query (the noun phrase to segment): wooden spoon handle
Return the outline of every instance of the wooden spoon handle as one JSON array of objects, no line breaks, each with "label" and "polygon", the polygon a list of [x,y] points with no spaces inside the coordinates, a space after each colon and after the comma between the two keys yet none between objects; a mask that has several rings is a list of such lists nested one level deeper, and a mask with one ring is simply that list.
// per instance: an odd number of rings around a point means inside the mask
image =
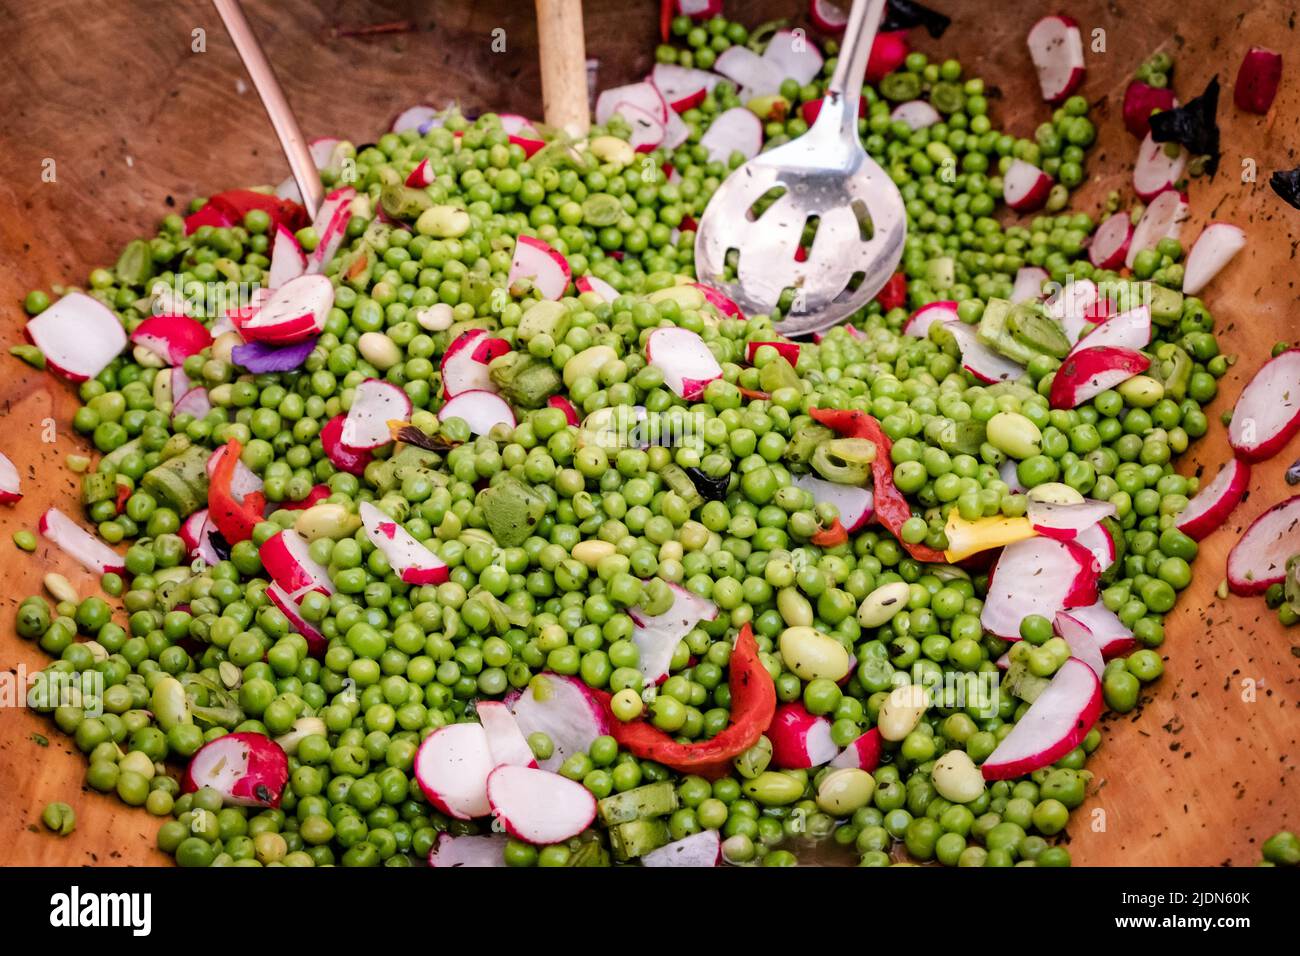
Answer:
[{"label": "wooden spoon handle", "polygon": [[563,129],[575,138],[585,136],[590,126],[582,7],[581,0],[536,0],[539,50],[543,97],[543,113],[546,124]]}]

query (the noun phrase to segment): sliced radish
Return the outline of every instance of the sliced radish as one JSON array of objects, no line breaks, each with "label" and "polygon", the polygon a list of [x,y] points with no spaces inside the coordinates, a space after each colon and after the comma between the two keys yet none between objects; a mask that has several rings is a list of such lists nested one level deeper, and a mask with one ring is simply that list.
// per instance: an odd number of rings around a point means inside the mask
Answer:
[{"label": "sliced radish", "polygon": [[526,737],[537,732],[545,733],[554,746],[552,756],[539,762],[543,769],[556,770],[574,753],[586,753],[595,739],[610,732],[606,708],[582,679],[546,672],[535,676],[511,706],[520,730]]},{"label": "sliced radish", "polygon": [[180,526],[178,534],[186,546],[188,555],[192,558],[200,558],[209,566],[215,566],[222,560],[212,540],[212,534],[216,533],[216,528],[208,520],[208,509],[204,508],[191,514]]},{"label": "sliced radish", "polygon": [[392,437],[388,421],[408,421],[414,406],[405,391],[394,384],[377,379],[367,379],[355,388],[351,406],[343,423],[340,438],[343,443],[351,448],[369,450],[391,443]]},{"label": "sliced radish", "polygon": [[707,829],[696,833],[646,853],[640,858],[642,866],[654,868],[671,867],[677,868],[686,867],[702,868],[718,866],[721,861],[721,839],[718,830]]},{"label": "sliced radish", "polygon": [[879,766],[882,749],[882,738],[878,729],[874,727],[858,737],[836,756],[829,765],[834,768],[853,768],[873,772]]},{"label": "sliced radish", "polygon": [[1061,504],[1030,499],[1028,503],[1027,517],[1036,532],[1042,535],[1063,540],[1076,538],[1082,531],[1099,523],[1103,518],[1115,516],[1117,510],[1115,504],[1090,498],[1078,504]]},{"label": "sliced radish", "polygon": [[916,310],[902,328],[903,334],[919,338],[926,338],[932,325],[936,322],[946,323],[959,322],[956,301],[943,300],[930,303]]},{"label": "sliced radish", "polygon": [[221,794],[224,804],[231,806],[278,808],[289,774],[288,757],[279,745],[262,734],[247,732],[236,732],[220,736],[202,746],[191,758],[182,785],[183,793],[193,793],[205,787]]},{"label": "sliced radish", "polygon": [[513,837],[538,845],[558,843],[578,835],[594,820],[597,810],[596,798],[584,785],[555,773],[535,768],[505,765],[494,769],[487,779],[487,792],[492,812]]},{"label": "sliced radish", "polygon": [[722,15],[723,10],[723,0],[673,0],[678,13],[688,16],[696,20],[703,20]]},{"label": "sliced radish", "polygon": [[[247,495],[255,492],[262,491],[264,486],[263,480],[240,460],[236,464],[230,485],[232,496],[238,501],[242,502]],[[205,466],[209,479],[213,475],[227,452],[227,446],[223,445],[214,451]]]},{"label": "sliced radish", "polygon": [[311,655],[318,658],[322,658],[328,647],[328,639],[313,625],[304,618],[300,609],[300,601],[310,588],[295,595],[286,591],[277,583],[271,581],[265,592],[268,598],[285,616],[293,629],[307,641],[308,650]]},{"label": "sliced radish", "polygon": [[1250,47],[1239,69],[1234,87],[1234,103],[1241,110],[1262,115],[1267,114],[1277,93],[1282,71],[1282,55],[1276,52],[1262,47]]},{"label": "sliced radish", "polygon": [[[636,152],[649,152],[661,146],[667,137],[667,120],[659,118],[649,111],[629,103],[618,103],[615,112],[622,116],[631,128],[631,132],[628,141]],[[669,115],[677,116],[669,110]]]},{"label": "sliced radish", "polygon": [[445,403],[438,413],[439,422],[454,417],[462,418],[468,425],[472,434],[480,436],[487,435],[496,424],[503,424],[512,428],[518,423],[509,405],[497,394],[482,390],[471,390],[459,394]]},{"label": "sliced radish", "polygon": [[524,151],[525,157],[529,158],[546,145],[541,133],[536,129],[531,120],[517,114],[503,113],[500,117],[502,128],[506,132],[510,143],[520,146]]},{"label": "sliced radish", "polygon": [[985,629],[1007,640],[1019,640],[1020,622],[1028,615],[1039,614],[1051,620],[1059,610],[1090,604],[1095,600],[1098,569],[1090,551],[1073,541],[1060,541],[1045,537],[1031,537],[1004,547],[993,568],[981,616],[981,623]]},{"label": "sliced radish", "polygon": [[1162,192],[1174,189],[1185,168],[1188,157],[1186,149],[1179,147],[1178,153],[1172,157],[1164,151],[1167,144],[1156,142],[1149,131],[1141,143],[1133,174],[1134,189],[1143,201],[1149,202]]},{"label": "sliced radish", "polygon": [[1039,209],[1046,203],[1053,185],[1052,178],[1039,168],[1018,158],[1011,164],[1003,178],[1003,199],[1016,212],[1031,212]]},{"label": "sliced radish", "polygon": [[613,115],[621,113],[628,118],[622,107],[626,106],[642,111],[661,125],[667,121],[668,105],[664,96],[656,85],[648,81],[641,81],[632,84],[606,89],[597,98],[594,108],[594,118],[598,124],[606,124]]},{"label": "sliced radish", "polygon": [[1148,206],[1134,231],[1126,257],[1126,265],[1131,269],[1139,251],[1150,248],[1154,248],[1162,238],[1178,238],[1183,224],[1189,216],[1189,209],[1186,195],[1170,189],[1156,196]]},{"label": "sliced radish", "polygon": [[[676,111],[669,110],[664,126],[664,130],[658,146],[666,151],[671,151],[679,148],[689,140],[692,131],[681,118]],[[635,149],[637,144],[633,143]]]},{"label": "sliced radish", "polygon": [[324,199],[311,226],[319,240],[317,246],[307,257],[306,272],[310,274],[323,272],[342,244],[346,234],[346,229],[352,214],[352,202],[358,196],[354,187],[344,186],[331,192]]},{"label": "sliced radish", "polygon": [[489,336],[486,329],[469,329],[459,335],[448,347],[442,359],[441,370],[445,396],[451,398],[463,392],[474,390],[497,392],[497,386],[491,380],[488,369],[489,362],[510,350],[509,343],[504,339]]},{"label": "sliced radish", "polygon": [[715,87],[721,78],[712,72],[671,64],[657,63],[653,69],[650,80],[654,85],[671,109],[679,113],[698,106]]},{"label": "sliced radish", "polygon": [[485,733],[492,761],[494,766],[509,765],[528,767],[537,767],[537,761],[508,706],[502,701],[480,701],[476,706],[476,711]]},{"label": "sliced radish", "polygon": [[981,766],[985,780],[1013,779],[1050,765],[1078,746],[1099,718],[1102,706],[1101,682],[1091,667],[1077,660],[1071,659],[1066,661],[1044,690]]},{"label": "sliced radish", "polygon": [[1212,481],[1199,490],[1175,520],[1175,527],[1195,540],[1200,540],[1225,523],[1229,515],[1241,500],[1248,489],[1251,469],[1249,464],[1243,459],[1233,458],[1221,468]]},{"label": "sliced radish", "polygon": [[1071,351],[1072,354],[1091,348],[1108,347],[1132,350],[1142,350],[1151,342],[1152,326],[1149,306],[1142,305],[1132,309],[1112,316],[1078,341]]},{"label": "sliced radish", "polygon": [[399,524],[370,502],[361,502],[358,511],[366,534],[371,543],[387,557],[393,570],[404,583],[415,585],[439,584],[449,580],[450,568]]},{"label": "sliced radish", "polygon": [[1263,593],[1273,584],[1281,582],[1286,578],[1288,560],[1300,551],[1300,496],[1295,496],[1274,506],[1255,519],[1229,553],[1227,561],[1227,580],[1232,592],[1241,595],[1251,595]]},{"label": "sliced radish", "polygon": [[638,607],[629,608],[628,613],[634,624],[632,639],[639,652],[639,668],[648,683],[657,683],[668,676],[671,659],[678,645],[701,621],[715,619],[718,612],[715,604],[678,585],[669,583],[669,587],[673,592],[673,604],[664,612],[657,615],[646,615]]},{"label": "sliced radish", "polygon": [[1182,289],[1185,295],[1197,295],[1246,244],[1246,234],[1238,227],[1224,222],[1213,222],[1206,226],[1190,250],[1184,264],[1184,280]]},{"label": "sliced radish", "polygon": [[57,508],[50,508],[43,513],[38,524],[39,532],[89,571],[101,575],[111,572],[122,574],[126,570],[124,560],[106,544],[81,527]]},{"label": "sliced radish", "polygon": [[1096,305],[1099,293],[1096,283],[1089,279],[1079,279],[1068,282],[1049,298],[1044,307],[1048,315],[1059,323],[1072,345],[1077,342]]},{"label": "sliced radish", "polygon": [[339,470],[359,476],[363,475],[366,467],[372,459],[370,450],[354,448],[343,443],[341,436],[346,415],[340,414],[331,419],[322,429],[320,435],[323,449],[332,465]]},{"label": "sliced radish", "polygon": [[1042,294],[1042,286],[1050,277],[1046,270],[1036,266],[1027,266],[1019,269],[1016,274],[1010,301],[1014,303],[1028,302],[1039,299]]},{"label": "sliced radish", "polygon": [[699,398],[708,384],[722,376],[722,369],[712,351],[697,333],[678,327],[664,327],[653,330],[647,338],[645,348],[648,364],[657,368],[663,373],[665,383],[674,394],[689,401]]},{"label": "sliced radish", "polygon": [[890,120],[897,122],[903,122],[913,131],[925,129],[940,122],[942,118],[930,103],[924,100],[912,100],[898,105],[890,112]]},{"label": "sliced radish", "polygon": [[272,243],[271,259],[268,271],[268,283],[271,289],[276,289],[304,274],[307,264],[307,257],[293,233],[282,225],[277,225]]},{"label": "sliced radish", "polygon": [[118,316],[96,299],[78,291],[63,296],[25,324],[25,335],[44,355],[48,367],[57,374],[72,381],[85,381],[98,375],[127,345],[127,334]]},{"label": "sliced radish", "polygon": [[1097,268],[1112,270],[1116,270],[1124,265],[1134,231],[1131,216],[1128,212],[1120,211],[1109,216],[1098,228],[1091,239],[1088,252],[1090,262]]},{"label": "sliced radish", "polygon": [[204,419],[211,410],[213,406],[206,388],[201,387],[188,390],[184,396],[173,405],[172,416],[173,422],[179,415],[189,415],[196,419]]},{"label": "sliced radish", "polygon": [[22,496],[20,475],[16,467],[7,456],[0,452],[0,503],[14,503],[20,500]]},{"label": "sliced radish", "polygon": [[1024,368],[978,341],[976,332],[972,327],[960,321],[945,323],[957,341],[963,368],[981,382],[990,383],[1016,380],[1024,374]]},{"label": "sliced radish", "polygon": [[1237,456],[1253,463],[1264,460],[1281,450],[1300,428],[1300,349],[1293,348],[1283,352],[1263,365],[1242,391],[1234,408],[1228,432],[1229,441]]},{"label": "sliced radish", "polygon": [[433,128],[442,125],[442,115],[444,111],[429,105],[420,104],[408,108],[397,115],[393,120],[390,126],[390,132],[399,133],[413,129],[422,134]]},{"label": "sliced radish", "polygon": [[1137,646],[1137,642],[1131,630],[1123,624],[1119,617],[1099,600],[1093,604],[1074,608],[1058,613],[1055,620],[1057,631],[1067,638],[1066,629],[1073,626],[1087,629],[1096,643],[1103,657],[1107,658],[1128,652]]},{"label": "sliced radish", "polygon": [[212,344],[212,337],[208,329],[196,320],[184,314],[151,316],[144,319],[130,336],[132,342],[145,348],[173,366],[182,364],[189,356],[197,354]]},{"label": "sliced radish", "polygon": [[1002,481],[1007,484],[1009,491],[1014,494],[1028,491],[1020,482],[1018,476],[1018,461],[1008,458],[999,465],[999,474]]},{"label": "sliced radish", "polygon": [[811,493],[817,504],[832,504],[836,506],[842,526],[850,533],[860,530],[874,515],[874,496],[871,490],[862,486],[848,485],[827,481],[812,475],[792,475],[792,484]]},{"label": "sliced radish", "polygon": [[1131,81],[1125,91],[1122,110],[1124,123],[1129,132],[1140,139],[1147,137],[1150,131],[1150,115],[1157,110],[1165,111],[1174,108],[1177,103],[1172,90],[1167,87],[1157,88],[1140,81]]},{"label": "sliced radish", "polygon": [[612,303],[618,298],[619,294],[615,288],[604,280],[592,275],[585,275],[577,278],[574,283],[578,293],[592,293],[598,296],[607,303]]},{"label": "sliced radish", "polygon": [[334,302],[334,286],[324,275],[310,274],[300,276],[275,289],[251,318],[244,322],[240,330],[245,339],[283,345],[303,341],[323,331],[326,317]]},{"label": "sliced radish", "polygon": [[[804,101],[800,106],[800,115],[809,126],[813,125],[820,114],[824,99],[822,96],[814,99]],[[866,116],[869,104],[864,97],[859,99],[859,117]]]},{"label": "sliced radish", "polygon": [[506,867],[504,853],[509,841],[508,834],[496,833],[484,835],[465,835],[453,836],[448,832],[439,833],[438,842],[428,856],[428,866],[435,868],[474,867]]},{"label": "sliced radish", "polygon": [[886,75],[896,70],[903,65],[910,51],[906,30],[883,31],[876,35],[869,54],[865,77],[868,82],[877,83]]},{"label": "sliced radish", "polygon": [[1109,347],[1087,348],[1070,355],[1056,371],[1050,393],[1050,403],[1053,408],[1066,409],[1077,407],[1149,368],[1150,360],[1139,352],[1127,349]]},{"label": "sliced radish", "polygon": [[797,365],[800,352],[800,345],[795,342],[767,341],[758,340],[746,342],[746,361],[753,365],[755,356],[759,348],[766,345],[775,349],[792,367]]},{"label": "sliced radish", "polygon": [[739,153],[747,160],[758,154],[763,140],[763,124],[753,112],[743,107],[734,107],[716,117],[701,137],[700,144],[707,152],[709,161],[727,165],[733,153]]},{"label": "sliced radish", "polygon": [[842,32],[847,27],[848,15],[845,9],[833,0],[810,0],[809,18],[817,28],[824,32],[833,34]]},{"label": "sliced radish", "polygon": [[794,78],[802,87],[810,83],[822,70],[824,59],[816,44],[801,30],[781,29],[772,35],[761,57],[773,64],[784,78]]},{"label": "sliced radish", "polygon": [[539,295],[544,299],[558,300],[563,296],[571,277],[570,265],[563,255],[543,241],[534,237],[520,235],[517,239],[508,278],[509,286],[514,287],[521,279],[528,279]]},{"label": "sliced radish", "polygon": [[1072,658],[1086,664],[1099,679],[1103,677],[1105,664],[1100,642],[1090,629],[1071,617],[1069,611],[1061,611],[1056,615],[1053,623],[1055,631],[1068,645]]},{"label": "sliced radish", "polygon": [[275,534],[259,547],[259,556],[266,572],[286,592],[293,594],[311,589],[319,590],[326,594],[334,594],[334,587],[327,570],[310,556],[308,542],[293,529],[285,529]]},{"label": "sliced radish", "polygon": [[1074,536],[1074,542],[1088,550],[1096,561],[1099,572],[1105,571],[1113,564],[1116,558],[1115,543],[1105,524],[1096,524],[1083,529]]},{"label": "sliced radish", "polygon": [[798,700],[778,706],[766,733],[772,745],[771,765],[779,769],[805,769],[824,765],[837,757],[839,748],[832,739],[830,722],[827,718],[813,715]]},{"label": "sliced radish", "polygon": [[425,188],[433,184],[435,177],[432,166],[427,156],[415,166],[405,181],[405,186],[416,188]]},{"label": "sliced radish", "polygon": [[695,282],[690,284],[704,295],[706,301],[725,317],[741,320],[745,320],[745,316],[737,303],[724,294],[702,283]]},{"label": "sliced radish", "polygon": [[716,72],[733,81],[741,91],[742,100],[776,94],[785,78],[783,70],[772,61],[757,54],[744,45],[733,45],[718,55],[713,67]]},{"label": "sliced radish", "polygon": [[572,403],[567,397],[560,395],[552,395],[547,400],[548,407],[557,408],[561,410],[565,416],[567,424],[576,427],[580,426],[581,420],[577,410]]},{"label": "sliced radish", "polygon": [[491,811],[487,790],[487,782],[493,766],[485,732],[481,725],[473,723],[456,723],[437,728],[419,745],[414,762],[414,774],[424,795],[441,811],[457,819],[470,819],[488,815]]},{"label": "sliced radish", "polygon": [[1031,29],[1027,37],[1027,44],[1036,69],[1043,99],[1050,103],[1059,103],[1072,94],[1082,85],[1085,74],[1083,46],[1079,29],[1074,19],[1061,15],[1052,15],[1039,20]]}]

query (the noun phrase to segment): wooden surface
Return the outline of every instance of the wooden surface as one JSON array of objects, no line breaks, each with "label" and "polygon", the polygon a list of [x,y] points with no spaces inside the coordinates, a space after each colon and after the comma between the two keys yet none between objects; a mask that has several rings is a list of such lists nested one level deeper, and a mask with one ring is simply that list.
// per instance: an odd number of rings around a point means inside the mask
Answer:
[{"label": "wooden surface", "polygon": [[[111,263],[121,245],[191,196],[285,177],[284,161],[215,15],[206,3],[131,0],[28,3],[0,0],[6,70],[0,72],[0,167],[0,247],[7,252],[0,274],[0,331],[8,344],[20,340],[20,298],[30,288],[81,282],[92,267]],[[1300,452],[1300,440],[1255,471],[1250,497],[1202,547],[1193,585],[1168,620],[1167,672],[1135,714],[1106,722],[1092,795],[1069,827],[1074,860],[1086,864],[1209,865],[1254,863],[1262,840],[1284,825],[1299,829],[1300,629],[1284,632],[1260,599],[1216,599],[1226,554],[1243,525],[1289,492],[1281,473]],[[1228,454],[1218,417],[1277,339],[1297,339],[1295,279],[1300,212],[1283,205],[1267,187],[1268,173],[1300,162],[1300,65],[1289,58],[1273,117],[1239,115],[1231,105],[1231,85],[1243,51],[1252,44],[1294,49],[1295,4],[1272,1],[1251,6],[1205,0],[1147,3],[1062,2],[1086,33],[1105,30],[1105,53],[1089,52],[1086,95],[1098,105],[1102,139],[1087,161],[1091,179],[1075,206],[1095,213],[1111,188],[1129,198],[1129,168],[1137,145],[1119,123],[1119,97],[1135,66],[1160,47],[1176,57],[1176,89],[1186,100],[1217,71],[1222,83],[1223,164],[1215,182],[1194,181],[1188,239],[1211,217],[1246,227],[1249,246],[1207,292],[1226,351],[1241,355],[1211,410],[1212,430],[1179,464],[1185,472],[1211,475]],[[362,143],[378,135],[395,112],[417,101],[540,113],[533,4],[500,0],[364,3],[249,0],[248,9],[308,136],[340,134]],[[84,760],[48,719],[7,707],[0,716],[0,864],[158,864],[167,859],[153,849],[156,820],[81,787]],[[13,635],[11,620],[18,599],[39,590],[41,573],[57,568],[89,594],[93,581],[45,545],[33,557],[15,551],[9,537],[52,503],[78,514],[65,454],[85,449],[67,425],[76,405],[71,389],[5,356],[0,381],[0,447],[20,466],[27,496],[16,508],[0,507],[0,671],[40,667],[44,653]],[[994,120],[1012,132],[1028,136],[1050,113],[1038,96],[1023,37],[1036,18],[1056,6],[1034,0],[990,18],[987,5],[967,0],[933,0],[956,20],[941,45],[919,35],[917,45],[959,57],[999,89],[992,99]],[[588,54],[601,59],[600,84],[624,82],[648,69],[655,40],[657,2],[604,0],[585,4]],[[51,799],[72,803],[79,816],[78,832],[62,841],[39,831],[39,811]],[[803,10],[801,0],[733,2],[750,22]],[[413,31],[345,37],[346,28],[411,20]],[[206,30],[206,52],[193,52],[195,29]],[[496,29],[504,30],[505,53],[491,50]],[[1241,181],[1253,161],[1259,181]],[[41,179],[53,160],[56,182]]]}]

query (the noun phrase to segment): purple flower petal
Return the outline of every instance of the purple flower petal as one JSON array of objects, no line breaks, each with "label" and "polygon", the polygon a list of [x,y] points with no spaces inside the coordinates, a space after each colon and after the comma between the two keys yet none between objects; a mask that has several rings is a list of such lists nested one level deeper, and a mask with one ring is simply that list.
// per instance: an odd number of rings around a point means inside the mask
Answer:
[{"label": "purple flower petal", "polygon": [[314,337],[303,341],[285,346],[275,346],[259,342],[254,342],[236,346],[232,351],[232,362],[255,374],[292,371],[301,367],[316,345],[318,339]]}]

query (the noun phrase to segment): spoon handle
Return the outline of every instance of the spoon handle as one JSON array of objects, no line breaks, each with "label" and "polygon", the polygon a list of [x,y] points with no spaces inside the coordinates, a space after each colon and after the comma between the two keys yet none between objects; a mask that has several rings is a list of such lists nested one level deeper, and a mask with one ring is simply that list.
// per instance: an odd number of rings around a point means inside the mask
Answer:
[{"label": "spoon handle", "polygon": [[861,94],[867,65],[882,16],[886,0],[854,0],[845,32],[845,40],[838,57],[836,67],[827,87],[827,95],[837,97],[848,103],[856,104]]},{"label": "spoon handle", "polygon": [[306,142],[273,69],[253,31],[238,0],[211,0],[230,36],[269,117],[309,215],[314,218],[323,200],[323,186]]}]

